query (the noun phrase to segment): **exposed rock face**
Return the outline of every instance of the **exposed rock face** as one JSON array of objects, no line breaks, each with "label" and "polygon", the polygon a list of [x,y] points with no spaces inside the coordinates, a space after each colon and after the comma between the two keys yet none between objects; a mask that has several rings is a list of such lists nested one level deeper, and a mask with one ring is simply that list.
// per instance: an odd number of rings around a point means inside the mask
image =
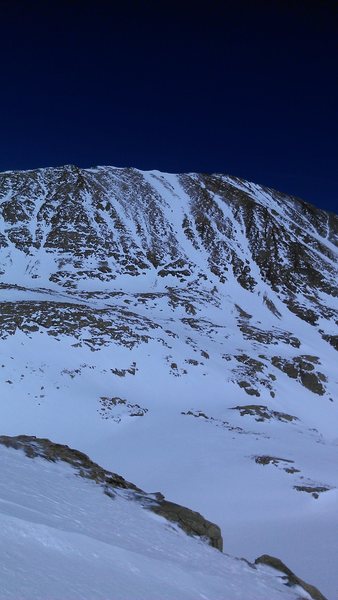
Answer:
[{"label": "exposed rock face", "polygon": [[216,525],[204,519],[200,513],[194,511],[163,499],[159,503],[159,504],[152,507],[153,511],[169,520],[178,524],[185,531],[190,535],[196,535],[206,539],[211,546],[221,551],[223,550],[223,541],[220,528]]},{"label": "exposed rock face", "polygon": [[304,589],[309,595],[313,600],[327,600],[316,587],[309,584],[305,582],[294,574],[281,560],[272,556],[266,555],[262,555],[255,560],[255,565],[265,565],[270,567],[279,571],[283,574],[285,580],[285,584],[290,587],[298,585]]},{"label": "exposed rock face", "polygon": [[282,412],[269,410],[267,406],[261,405],[244,405],[240,406],[233,407],[233,410],[238,410],[241,416],[254,416],[257,422],[262,422],[267,420],[274,419],[283,422],[287,422],[298,421],[297,417]]},{"label": "exposed rock face", "polygon": [[[0,214],[3,223],[1,233],[2,258],[6,257],[6,249],[14,247],[25,254],[30,276],[37,279],[45,276],[42,259],[53,255],[53,265],[48,276],[49,280],[73,290],[81,280],[112,281],[122,274],[138,276],[155,269],[160,277],[173,276],[179,281],[203,280],[206,275],[195,258],[203,254],[210,270],[222,284],[228,279],[231,271],[244,289],[255,290],[259,279],[265,281],[289,307],[293,312],[314,325],[320,316],[332,316],[333,312],[320,294],[337,295],[336,269],[334,249],[338,239],[338,217],[315,208],[295,198],[229,176],[188,174],[176,176],[157,173],[143,173],[135,169],[117,169],[109,166],[84,170],[71,165],[62,168],[20,172],[8,172],[0,175]],[[273,300],[266,295],[265,302],[269,310],[279,315]],[[10,263],[1,260],[3,275]]]},{"label": "exposed rock face", "polygon": [[5,436],[0,436],[0,444],[15,449],[23,450],[28,458],[40,457],[50,461],[63,461],[71,465],[81,477],[92,479],[103,488],[105,494],[113,498],[115,489],[121,488],[130,491],[136,501],[141,502],[144,507],[179,525],[188,535],[198,536],[205,540],[213,547],[221,551],[223,550],[223,542],[220,528],[207,520],[200,514],[187,508],[168,501],[160,493],[148,494],[119,475],[106,470],[90,460],[88,456],[83,453],[64,445],[55,443],[47,439],[38,438],[34,436],[20,435],[15,437]]},{"label": "exposed rock face", "polygon": [[304,387],[319,395],[323,395],[325,392],[324,382],[327,380],[324,374],[314,369],[319,362],[318,356],[303,356],[296,356],[290,361],[276,357],[272,357],[272,364],[287,374],[288,376],[301,382]]}]

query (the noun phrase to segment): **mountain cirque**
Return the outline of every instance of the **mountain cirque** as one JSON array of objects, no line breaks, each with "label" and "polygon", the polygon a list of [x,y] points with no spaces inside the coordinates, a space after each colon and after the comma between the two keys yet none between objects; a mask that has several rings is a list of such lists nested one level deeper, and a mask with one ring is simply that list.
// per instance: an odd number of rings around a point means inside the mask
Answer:
[{"label": "mountain cirque", "polygon": [[74,446],[108,469],[118,471],[144,489],[159,489],[174,501],[199,512],[222,527],[225,551],[252,559],[265,552],[279,557],[303,578],[314,582],[330,598],[337,590],[337,473],[338,217],[273,190],[229,176],[192,174],[177,175],[109,167],[86,169],[68,166],[62,168],[0,173],[0,382],[2,433],[36,435]]}]

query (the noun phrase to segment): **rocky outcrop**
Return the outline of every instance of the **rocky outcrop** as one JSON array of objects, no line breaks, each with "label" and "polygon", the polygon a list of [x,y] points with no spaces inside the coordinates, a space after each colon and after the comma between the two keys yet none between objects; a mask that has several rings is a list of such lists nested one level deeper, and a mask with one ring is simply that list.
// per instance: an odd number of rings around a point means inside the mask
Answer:
[{"label": "rocky outcrop", "polygon": [[199,513],[163,499],[159,503],[159,504],[152,507],[153,511],[169,520],[178,524],[184,531],[190,535],[195,535],[206,539],[211,546],[221,551],[223,550],[223,542],[220,528],[213,523],[208,521]]},{"label": "rocky outcrop", "polygon": [[105,470],[83,453],[64,445],[55,443],[45,438],[38,438],[34,436],[21,435],[13,437],[0,435],[0,443],[6,447],[24,451],[27,457],[32,458],[40,457],[51,462],[62,461],[71,465],[79,476],[93,480],[103,488],[104,493],[110,497],[114,497],[116,489],[130,490],[131,498],[141,503],[144,508],[152,511],[181,527],[188,535],[200,537],[213,547],[221,551],[223,550],[223,542],[220,528],[207,520],[200,514],[187,508],[169,501],[160,493],[148,494],[116,473]]},{"label": "rocky outcrop", "polygon": [[273,568],[281,573],[286,585],[290,587],[295,586],[299,586],[303,588],[309,595],[313,600],[327,600],[316,587],[312,585],[305,582],[294,574],[281,560],[272,556],[268,555],[262,555],[255,560],[255,565],[264,565]]},{"label": "rocky outcrop", "polygon": [[262,422],[268,420],[274,419],[283,422],[290,422],[299,420],[295,416],[284,413],[277,411],[270,410],[267,406],[263,405],[242,405],[240,406],[235,406],[230,410],[238,410],[241,416],[253,416],[257,422]]},{"label": "rocky outcrop", "polygon": [[272,357],[272,364],[279,369],[288,375],[290,378],[298,380],[301,384],[312,392],[320,395],[324,395],[326,378],[324,374],[314,369],[320,362],[318,357],[309,355],[295,356],[292,360],[287,360],[277,356]]}]

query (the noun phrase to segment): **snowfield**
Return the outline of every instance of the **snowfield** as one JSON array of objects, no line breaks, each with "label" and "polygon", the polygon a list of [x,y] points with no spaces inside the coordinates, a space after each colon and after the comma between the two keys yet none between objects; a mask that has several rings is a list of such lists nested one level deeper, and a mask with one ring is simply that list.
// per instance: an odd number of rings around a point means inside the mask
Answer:
[{"label": "snowfield", "polygon": [[226,556],[203,542],[188,536],[164,519],[149,512],[130,499],[125,491],[119,490],[113,499],[103,494],[98,485],[75,475],[73,468],[61,462],[51,463],[41,458],[29,459],[20,451],[0,447],[1,464],[0,481],[0,522],[1,532],[0,557],[1,599],[51,600],[78,599],[151,600],[179,598],[183,600],[225,600],[254,598],[258,600],[310,598],[299,586],[293,589],[285,586],[275,570],[266,567],[252,568],[243,561]]}]

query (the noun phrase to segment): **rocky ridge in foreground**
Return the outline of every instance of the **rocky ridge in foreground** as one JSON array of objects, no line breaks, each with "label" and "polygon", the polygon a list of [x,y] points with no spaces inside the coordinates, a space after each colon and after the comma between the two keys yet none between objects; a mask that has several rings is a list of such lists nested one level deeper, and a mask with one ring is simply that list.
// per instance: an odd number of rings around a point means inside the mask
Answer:
[{"label": "rocky ridge in foreground", "polygon": [[[26,457],[32,459],[41,458],[53,463],[65,463],[73,468],[75,475],[93,481],[101,487],[105,495],[114,500],[118,491],[122,490],[129,494],[124,498],[138,503],[144,508],[154,512],[171,522],[176,523],[190,536],[197,536],[222,552],[223,542],[219,527],[207,521],[199,514],[186,508],[167,501],[162,494],[158,493],[147,494],[136,486],[115,473],[107,471],[92,461],[83,453],[64,445],[54,443],[47,439],[36,438],[35,436],[20,435],[14,437],[0,436],[0,445],[12,449],[24,451]],[[300,579],[278,559],[265,555],[260,557],[252,564],[245,561],[254,571],[260,565],[267,566],[283,574],[282,581],[284,585],[301,593],[305,592],[314,600],[326,600],[319,590]],[[237,581],[237,593],[241,594],[240,585]],[[111,503],[111,510],[114,511],[114,503]],[[13,472],[13,479],[17,475]]]}]

